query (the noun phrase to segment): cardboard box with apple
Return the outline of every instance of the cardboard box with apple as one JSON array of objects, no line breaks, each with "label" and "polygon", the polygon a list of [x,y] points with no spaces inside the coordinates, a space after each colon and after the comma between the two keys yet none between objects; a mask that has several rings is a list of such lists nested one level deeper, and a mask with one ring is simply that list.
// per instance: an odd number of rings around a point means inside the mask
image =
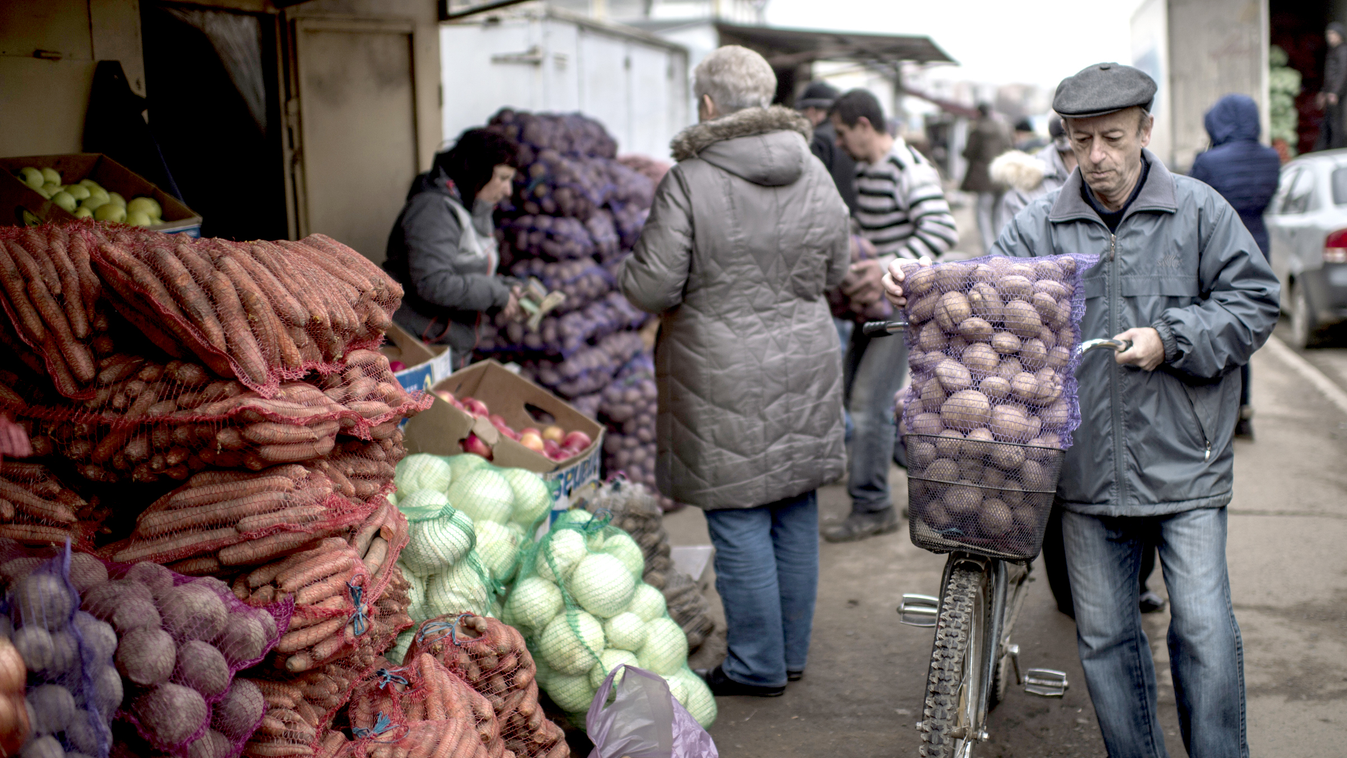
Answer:
[{"label": "cardboard box with apple", "polygon": [[408,391],[429,390],[437,383],[452,374],[452,356],[446,346],[426,344],[396,324],[392,324],[385,332],[386,340],[381,350],[393,367],[395,377]]},{"label": "cardboard box with apple", "polygon": [[199,236],[202,218],[176,198],[165,193],[156,186],[105,155],[93,153],[0,158],[0,221],[0,225],[29,225],[75,220],[76,216],[54,200],[43,196],[14,174],[26,168],[47,169],[59,175],[61,185],[74,185],[85,179],[91,180],[110,193],[114,192],[126,199],[143,197],[151,198],[161,211],[160,221],[146,228],[167,233],[185,233],[194,237]]},{"label": "cardboard box with apple", "polygon": [[516,375],[494,360],[479,362],[454,373],[431,388],[435,397],[432,408],[410,419],[404,430],[404,444],[408,452],[453,455],[470,452],[489,457],[496,466],[523,468],[538,473],[550,484],[556,483],[558,496],[571,494],[576,489],[600,478],[603,427],[544,389]]}]

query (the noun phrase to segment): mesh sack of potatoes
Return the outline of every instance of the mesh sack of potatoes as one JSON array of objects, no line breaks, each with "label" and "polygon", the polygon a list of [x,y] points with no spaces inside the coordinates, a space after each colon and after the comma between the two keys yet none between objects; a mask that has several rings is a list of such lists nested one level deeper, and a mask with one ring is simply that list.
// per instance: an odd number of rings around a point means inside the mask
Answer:
[{"label": "mesh sack of potatoes", "polygon": [[919,547],[939,552],[966,550],[1013,559],[1032,559],[1039,551],[1063,455],[1079,422],[1075,373],[1080,318],[1085,311],[1081,274],[1097,260],[1094,256],[1066,255],[1021,260],[995,256],[962,262],[906,267],[907,331],[911,385],[901,403],[901,431],[908,458],[911,538]]}]

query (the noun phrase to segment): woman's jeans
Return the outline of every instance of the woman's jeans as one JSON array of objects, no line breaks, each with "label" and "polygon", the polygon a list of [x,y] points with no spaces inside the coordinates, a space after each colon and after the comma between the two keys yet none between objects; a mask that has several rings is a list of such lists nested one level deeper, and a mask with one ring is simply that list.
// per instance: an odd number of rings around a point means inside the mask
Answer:
[{"label": "woman's jeans", "polygon": [[728,654],[722,666],[726,677],[744,684],[773,687],[786,685],[788,671],[803,671],[806,663],[816,599],[819,559],[817,493],[812,492],[755,508],[705,511],[708,529],[715,551],[716,586],[722,600],[727,622]]},{"label": "woman's jeans", "polygon": [[904,335],[870,338],[855,328],[844,358],[845,400],[853,425],[849,465],[848,492],[852,499],[852,512],[863,514],[877,513],[893,507],[889,484],[889,473],[895,454],[897,425],[894,416],[894,397],[905,382],[908,365]]},{"label": "woman's jeans", "polygon": [[1227,509],[1198,509],[1164,516],[1127,518],[1097,517],[1064,511],[1062,525],[1077,626],[1079,652],[1106,748],[1112,758],[1159,758],[1167,755],[1157,711],[1156,677],[1151,652],[1140,620],[1138,576],[1147,531],[1156,539],[1172,616],[1167,639],[1183,743],[1192,758],[1248,758],[1242,640],[1232,609],[1226,560]]}]

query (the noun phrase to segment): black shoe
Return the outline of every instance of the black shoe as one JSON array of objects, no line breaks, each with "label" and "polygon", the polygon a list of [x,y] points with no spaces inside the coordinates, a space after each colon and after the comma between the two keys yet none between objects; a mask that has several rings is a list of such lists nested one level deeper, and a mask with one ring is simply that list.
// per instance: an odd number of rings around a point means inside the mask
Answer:
[{"label": "black shoe", "polygon": [[1254,441],[1254,434],[1252,428],[1251,419],[1242,418],[1237,421],[1234,433],[1235,439],[1241,439],[1250,441]]},{"label": "black shoe", "polygon": [[871,513],[852,513],[843,521],[825,528],[821,531],[824,539],[830,542],[849,542],[861,540],[871,536],[892,533],[899,528],[900,522],[896,510],[891,507],[882,511]]},{"label": "black shoe", "polygon": [[1165,600],[1153,591],[1146,591],[1140,595],[1139,604],[1140,612],[1144,614],[1154,613],[1162,610],[1165,606]]},{"label": "black shoe", "polygon": [[705,680],[713,695],[718,696],[740,696],[777,697],[784,694],[785,686],[773,687],[746,684],[735,681],[727,677],[724,673],[722,667],[718,665],[713,669],[704,672],[700,671],[696,672]]},{"label": "black shoe", "polygon": [[803,678],[804,674],[803,670],[796,671],[792,671],[788,670],[787,674],[787,678],[789,682],[799,681]]}]

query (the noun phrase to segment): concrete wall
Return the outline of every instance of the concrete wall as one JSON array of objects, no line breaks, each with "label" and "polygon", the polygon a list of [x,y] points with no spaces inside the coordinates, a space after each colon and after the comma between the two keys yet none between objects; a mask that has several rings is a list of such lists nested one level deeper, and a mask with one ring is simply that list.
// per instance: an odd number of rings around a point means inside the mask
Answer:
[{"label": "concrete wall", "polygon": [[1167,165],[1173,165],[1173,134],[1169,58],[1168,0],[1146,0],[1133,15],[1131,22],[1132,64],[1157,81],[1158,89],[1152,112],[1155,120],[1149,149]]}]

